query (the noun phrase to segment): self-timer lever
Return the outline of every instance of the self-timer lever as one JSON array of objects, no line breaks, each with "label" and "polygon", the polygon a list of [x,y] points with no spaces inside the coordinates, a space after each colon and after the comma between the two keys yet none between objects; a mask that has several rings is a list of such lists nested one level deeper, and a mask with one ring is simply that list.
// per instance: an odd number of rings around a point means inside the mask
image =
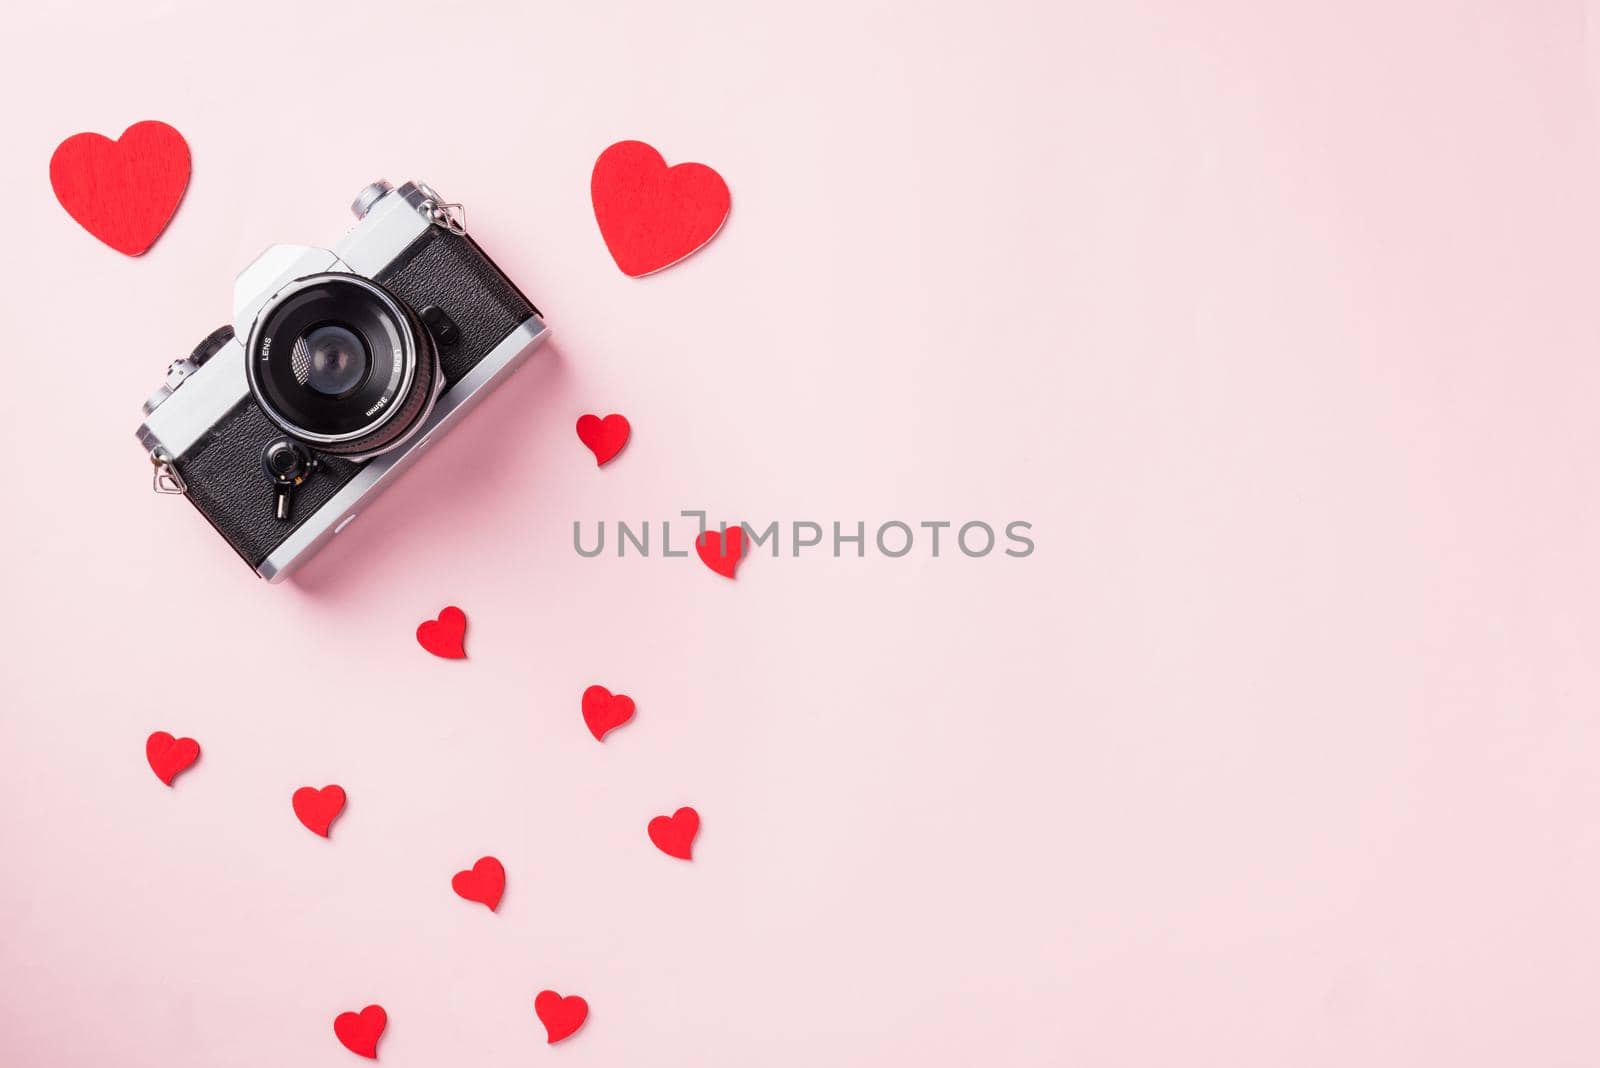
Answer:
[{"label": "self-timer lever", "polygon": [[317,466],[317,459],[303,446],[288,437],[279,437],[269,442],[263,449],[262,464],[266,475],[276,486],[275,516],[278,521],[289,521],[294,490],[309,478]]}]

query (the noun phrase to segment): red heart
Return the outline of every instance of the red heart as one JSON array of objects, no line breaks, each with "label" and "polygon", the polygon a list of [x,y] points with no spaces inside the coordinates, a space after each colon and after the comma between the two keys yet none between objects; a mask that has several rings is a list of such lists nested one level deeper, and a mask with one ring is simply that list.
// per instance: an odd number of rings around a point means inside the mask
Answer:
[{"label": "red heart", "polygon": [[292,804],[295,814],[306,827],[321,836],[328,837],[330,824],[341,812],[346,803],[346,793],[339,785],[329,785],[320,790],[308,786],[296,790],[292,797]]},{"label": "red heart", "polygon": [[581,442],[591,450],[597,459],[597,466],[602,466],[617,455],[628,440],[631,428],[627,419],[619,414],[608,415],[602,419],[592,414],[584,414],[577,420],[576,429]]},{"label": "red heart", "polygon": [[698,832],[700,820],[697,811],[691,807],[681,807],[671,816],[657,816],[648,823],[648,834],[653,843],[663,852],[678,859],[691,860],[693,842]]},{"label": "red heart", "polygon": [[614,695],[604,686],[594,685],[586,689],[582,697],[582,715],[591,732],[597,741],[603,741],[605,734],[627,722],[634,716],[635,702],[626,695]]},{"label": "red heart", "polygon": [[553,1044],[570,1036],[578,1030],[585,1021],[588,1013],[588,1004],[582,997],[574,996],[563,997],[555,991],[546,990],[537,995],[535,1002],[535,1012],[547,1030],[547,1043]]},{"label": "red heart", "polygon": [[467,900],[484,904],[492,911],[496,910],[503,893],[505,882],[505,871],[500,861],[491,855],[478,860],[472,868],[456,873],[452,879],[452,888],[459,896]]},{"label": "red heart", "polygon": [[441,611],[436,620],[428,620],[419,625],[416,632],[417,641],[425,650],[440,658],[455,659],[465,658],[464,637],[467,622],[464,614],[458,607],[448,606]]},{"label": "red heart", "polygon": [[727,544],[725,549],[723,533],[707,529],[696,538],[695,546],[699,557],[710,569],[726,578],[732,579],[745,551],[743,527],[727,528],[726,533]]},{"label": "red heart", "polygon": [[591,194],[597,223],[611,255],[624,273],[635,278],[649,274],[684,259],[708,242],[722,226],[732,205],[727,185],[716,171],[700,163],[684,163],[669,168],[654,147],[639,141],[622,141],[608,147],[597,159],[591,176]]},{"label": "red heart", "polygon": [[194,739],[186,737],[175,739],[169,732],[157,731],[148,736],[146,749],[147,761],[159,779],[168,786],[172,786],[176,776],[196,762],[200,754],[200,747]]},{"label": "red heart", "polygon": [[57,146],[50,162],[50,179],[55,195],[67,213],[95,237],[118,251],[134,257],[146,252],[167,226],[181,201],[191,173],[190,151],[183,137],[173,127],[158,121],[143,121],[129,127],[116,142],[92,131],[73,135]]},{"label": "red heart", "polygon": [[387,1024],[387,1014],[380,1005],[370,1005],[359,1012],[345,1012],[338,1015],[334,1022],[334,1031],[340,1042],[352,1052],[370,1059],[377,1059],[377,1044]]}]

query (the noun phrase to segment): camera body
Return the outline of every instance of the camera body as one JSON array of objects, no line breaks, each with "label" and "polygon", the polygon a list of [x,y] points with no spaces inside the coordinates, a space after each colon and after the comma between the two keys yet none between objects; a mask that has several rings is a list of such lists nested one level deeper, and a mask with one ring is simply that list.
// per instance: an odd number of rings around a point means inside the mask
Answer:
[{"label": "camera body", "polygon": [[466,234],[459,205],[445,203],[425,184],[407,183],[396,190],[382,180],[365,188],[351,207],[360,222],[332,249],[274,245],[241,273],[235,284],[232,321],[170,367],[166,381],[145,404],[146,420],[136,433],[156,468],[155,489],[184,495],[260,577],[279,582],[337,534],[418,455],[523,363],[548,334],[540,312]]}]

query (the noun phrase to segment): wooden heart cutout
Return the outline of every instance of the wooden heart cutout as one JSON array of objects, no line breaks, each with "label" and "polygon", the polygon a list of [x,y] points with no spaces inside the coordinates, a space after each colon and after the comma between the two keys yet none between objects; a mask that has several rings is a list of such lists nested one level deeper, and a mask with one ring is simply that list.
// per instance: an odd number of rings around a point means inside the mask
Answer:
[{"label": "wooden heart cutout", "polygon": [[584,721],[597,741],[602,741],[608,732],[630,721],[635,711],[635,702],[626,695],[614,695],[604,686],[594,685],[586,689],[582,697],[581,705]]},{"label": "wooden heart cutout", "polygon": [[334,1032],[339,1041],[352,1052],[369,1059],[377,1059],[377,1045],[387,1024],[387,1013],[381,1006],[375,1004],[368,1006],[359,1012],[345,1012],[338,1015],[334,1022]]},{"label": "wooden heart cutout", "polygon": [[546,990],[537,995],[534,1010],[547,1031],[547,1044],[553,1044],[571,1036],[583,1025],[588,1014],[588,1005],[584,998],[575,995],[564,997],[552,990]]},{"label": "wooden heart cutout", "polygon": [[746,550],[744,532],[742,526],[728,528],[725,533],[707,529],[696,538],[695,546],[698,556],[707,567],[726,578],[733,579]]},{"label": "wooden heart cutout", "polygon": [[496,911],[504,890],[506,876],[504,868],[500,861],[492,856],[485,856],[477,861],[471,869],[460,871],[453,876],[451,885],[455,893],[466,900],[486,905],[492,911]]},{"label": "wooden heart cutout", "polygon": [[631,430],[630,422],[621,414],[611,414],[601,418],[592,414],[585,414],[578,419],[576,429],[579,439],[596,456],[597,466],[603,466],[619,453],[628,440]]},{"label": "wooden heart cutout", "polygon": [[467,621],[465,614],[457,607],[449,606],[441,610],[436,620],[423,621],[416,630],[417,641],[425,650],[438,657],[448,659],[465,659],[464,637]]},{"label": "wooden heart cutout", "polygon": [[691,807],[681,807],[671,816],[657,816],[648,823],[647,832],[652,842],[664,853],[677,859],[692,860],[692,847],[700,825],[700,819],[696,810]]},{"label": "wooden heart cutout", "polygon": [[700,163],[683,163],[669,168],[658,151],[644,142],[629,140],[610,145],[597,159],[591,177],[591,195],[596,219],[605,244],[621,271],[633,277],[648,275],[684,259],[710,241],[726,220],[732,203],[726,183],[714,169]]},{"label": "wooden heart cutout", "polygon": [[331,824],[341,813],[347,801],[344,789],[337,785],[329,785],[319,790],[308,786],[296,790],[292,796],[292,807],[298,819],[309,829],[321,836],[328,837]]},{"label": "wooden heart cutout", "polygon": [[60,143],[51,157],[49,172],[54,194],[68,214],[94,236],[115,250],[134,257],[146,252],[169,224],[184,194],[192,170],[189,148],[178,130],[160,121],[143,121],[128,127],[116,141],[94,132],[77,133]]},{"label": "wooden heart cutout", "polygon": [[192,737],[176,738],[164,731],[157,731],[148,736],[146,749],[147,761],[158,778],[166,785],[171,787],[177,775],[191,766],[199,759],[200,746]]}]

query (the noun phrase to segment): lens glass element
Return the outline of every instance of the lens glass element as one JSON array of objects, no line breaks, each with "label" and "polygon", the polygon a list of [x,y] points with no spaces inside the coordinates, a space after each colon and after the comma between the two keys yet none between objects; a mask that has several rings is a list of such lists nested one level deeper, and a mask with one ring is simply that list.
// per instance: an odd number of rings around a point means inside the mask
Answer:
[{"label": "lens glass element", "polygon": [[332,397],[343,396],[361,385],[372,366],[366,344],[354,331],[340,324],[324,322],[304,334],[296,341],[292,359],[292,371],[297,381],[315,392]]}]

